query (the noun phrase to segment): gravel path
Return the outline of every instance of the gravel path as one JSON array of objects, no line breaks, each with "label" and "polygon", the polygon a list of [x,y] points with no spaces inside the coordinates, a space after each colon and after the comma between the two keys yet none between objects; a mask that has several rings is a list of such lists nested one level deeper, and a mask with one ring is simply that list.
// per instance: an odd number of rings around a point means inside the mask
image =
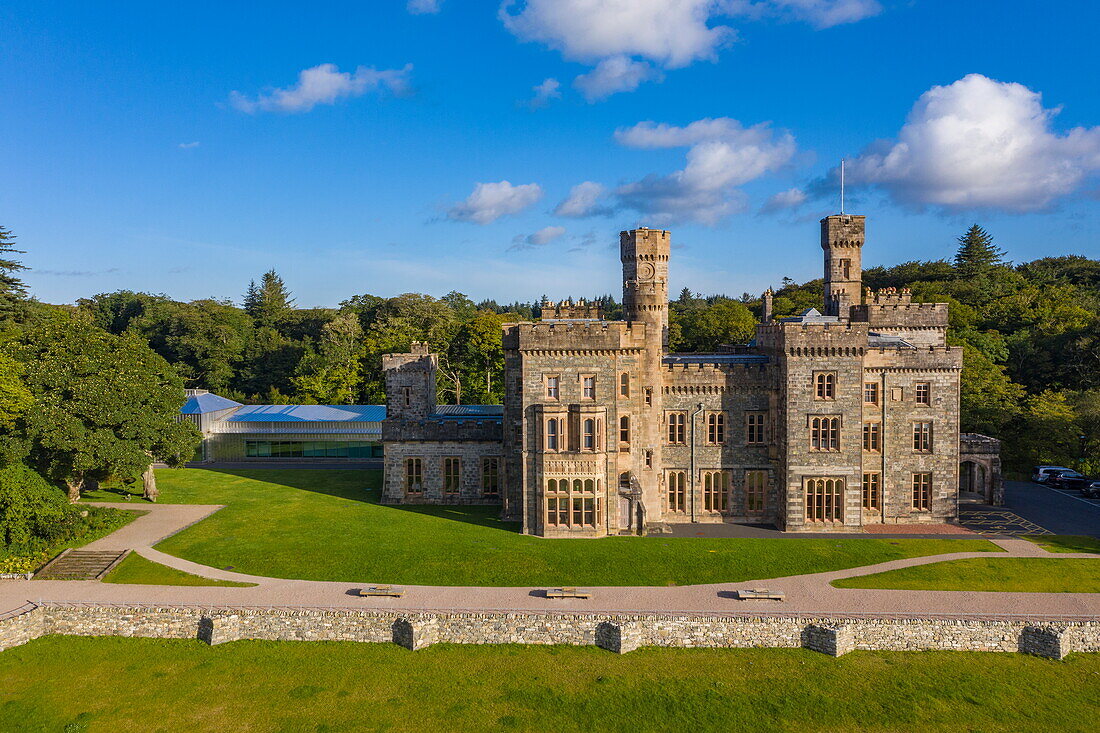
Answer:
[{"label": "gravel path", "polygon": [[[532,611],[682,613],[710,612],[735,614],[856,616],[860,615],[1071,618],[1100,618],[1100,593],[1023,593],[841,589],[830,586],[833,580],[954,559],[990,557],[989,553],[964,552],[891,561],[852,569],[746,582],[672,587],[591,587],[592,599],[549,600],[540,588],[406,586],[403,598],[359,598],[354,591],[363,584],[268,578],[215,569],[159,552],[151,546],[223,508],[215,505],[162,505],[111,503],[100,505],[149,512],[117,532],[89,545],[87,549],[130,549],[151,560],[193,574],[211,578],[256,583],[252,588],[156,586],[108,584],[92,581],[0,581],[0,612],[34,601],[77,602],[124,604],[219,605],[450,611]],[[1028,540],[1000,539],[994,542],[1006,551],[997,557],[1085,558],[1100,561],[1100,554],[1049,553]],[[786,602],[734,600],[734,590],[763,587],[786,593]]]}]

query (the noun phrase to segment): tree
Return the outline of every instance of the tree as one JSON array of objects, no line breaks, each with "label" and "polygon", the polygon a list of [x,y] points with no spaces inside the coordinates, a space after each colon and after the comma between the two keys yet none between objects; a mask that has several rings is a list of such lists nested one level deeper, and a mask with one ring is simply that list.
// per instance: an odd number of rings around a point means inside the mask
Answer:
[{"label": "tree", "polygon": [[22,377],[24,370],[21,364],[8,356],[0,353],[0,434],[7,434],[14,426],[17,419],[28,411],[33,403],[33,397],[23,382]]},{"label": "tree", "polygon": [[21,250],[15,249],[14,243],[15,237],[5,227],[0,227],[0,320],[11,317],[15,313],[17,303],[26,297],[26,289],[24,284],[14,273],[28,269],[12,256],[25,253]]},{"label": "tree", "polygon": [[203,388],[217,392],[226,390],[232,382],[246,346],[256,343],[250,320],[246,315],[227,301],[209,299],[183,303],[170,301],[160,302],[144,321],[142,331],[152,348],[171,363],[175,364],[191,386]]},{"label": "tree", "polygon": [[505,315],[482,311],[461,325],[451,347],[451,361],[466,375],[465,390],[467,401],[485,404],[500,404],[503,400],[503,384],[504,356],[502,344],[502,326],[510,319]]},{"label": "tree", "polygon": [[294,301],[280,276],[273,269],[263,274],[260,284],[257,288],[253,280],[250,285],[245,297],[244,306],[245,311],[251,316],[258,325],[274,327],[292,310]]},{"label": "tree", "polygon": [[756,321],[748,307],[737,301],[723,299],[712,305],[692,308],[683,313],[678,319],[681,329],[682,348],[691,351],[710,351],[722,344],[741,343],[751,337],[755,329]]},{"label": "tree", "polygon": [[7,350],[26,369],[26,384],[36,401],[35,409],[18,418],[14,432],[25,439],[29,447],[28,462],[42,475],[66,485],[71,501],[77,501],[85,481],[111,478],[136,479],[151,465],[154,456],[176,466],[192,457],[201,437],[192,425],[177,420],[183,397],[183,383],[175,369],[146,345],[135,333],[117,336],[105,332],[78,314],[59,314],[29,329]]},{"label": "tree", "polygon": [[48,540],[71,534],[73,528],[80,524],[81,518],[78,510],[68,504],[60,493],[40,476],[23,464],[16,462],[0,468],[0,547],[10,552],[26,552],[32,548],[36,540]]},{"label": "tree", "polygon": [[958,275],[964,278],[976,277],[985,273],[995,266],[1004,264],[1003,258],[1006,253],[994,245],[992,236],[977,224],[973,224],[963,235],[957,238],[959,245],[954,261],[954,265]]},{"label": "tree", "polygon": [[314,399],[323,404],[348,404],[353,402],[360,389],[362,381],[362,367],[363,333],[357,315],[351,311],[338,316],[323,327],[318,351],[309,352],[302,358],[293,381],[300,394]]}]

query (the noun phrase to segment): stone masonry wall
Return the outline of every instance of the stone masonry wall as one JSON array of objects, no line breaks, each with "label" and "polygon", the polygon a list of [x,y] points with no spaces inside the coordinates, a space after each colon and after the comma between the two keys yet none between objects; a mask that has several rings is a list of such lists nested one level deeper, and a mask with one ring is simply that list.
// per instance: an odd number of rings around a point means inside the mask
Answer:
[{"label": "stone masonry wall", "polygon": [[30,604],[23,612],[0,619],[0,651],[48,634],[203,639],[211,643],[240,640],[393,642],[414,650],[435,643],[596,645],[622,653],[642,646],[734,648],[766,647],[807,648],[837,656],[852,650],[920,651],[931,650],[1022,652],[1060,658],[1071,652],[1100,652],[1100,621],[1047,623],[1033,621],[958,619],[863,619],[762,616],[533,613],[449,613],[259,608],[144,607],[48,604],[41,606]]}]

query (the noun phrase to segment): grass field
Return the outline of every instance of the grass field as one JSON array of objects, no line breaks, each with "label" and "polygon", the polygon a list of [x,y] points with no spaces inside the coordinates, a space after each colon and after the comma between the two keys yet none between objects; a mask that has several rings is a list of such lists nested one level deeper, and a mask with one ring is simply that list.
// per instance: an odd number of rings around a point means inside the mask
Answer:
[{"label": "grass field", "polygon": [[1077,654],[1058,662],[1015,654],[948,652],[899,653],[855,652],[838,659],[804,650],[643,649],[621,657],[592,647],[436,646],[413,653],[390,644],[237,642],[210,648],[197,641],[111,638],[49,637],[0,653],[0,729],[30,733],[42,731],[144,733],[155,731],[337,732],[366,730],[411,731],[784,731],[1094,731],[1100,695],[1100,655]]},{"label": "grass field", "polygon": [[192,586],[252,587],[257,584],[221,580],[206,578],[181,571],[149,560],[135,553],[131,553],[114,569],[101,582],[121,584]]},{"label": "grass field", "polygon": [[994,558],[996,557],[955,560],[911,567],[870,575],[842,579],[832,582],[835,587],[879,589],[1025,592],[1100,592],[1100,559]]},{"label": "grass field", "polygon": [[1051,552],[1064,553],[1093,553],[1100,554],[1100,539],[1091,536],[1071,535],[1035,535],[1024,537]]},{"label": "grass field", "polygon": [[[162,503],[223,503],[227,508],[157,545],[164,552],[207,565],[255,575],[304,579],[437,585],[528,586],[559,584],[596,585],[656,585],[731,582],[854,567],[900,558],[960,551],[997,550],[990,542],[968,539],[811,539],[609,538],[597,540],[549,540],[520,535],[518,524],[501,522],[494,507],[383,507],[377,501],[380,472],[351,470],[256,470],[227,472],[193,469],[158,470],[157,475]],[[118,500],[118,494],[103,490],[89,498]]]}]

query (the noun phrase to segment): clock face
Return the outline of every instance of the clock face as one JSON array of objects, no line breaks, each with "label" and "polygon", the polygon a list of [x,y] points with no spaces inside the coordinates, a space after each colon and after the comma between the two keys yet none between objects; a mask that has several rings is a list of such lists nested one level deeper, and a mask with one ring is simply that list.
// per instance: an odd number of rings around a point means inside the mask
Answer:
[{"label": "clock face", "polygon": [[644,281],[648,281],[653,279],[655,275],[655,267],[650,263],[647,262],[640,265],[638,271],[638,279]]}]

